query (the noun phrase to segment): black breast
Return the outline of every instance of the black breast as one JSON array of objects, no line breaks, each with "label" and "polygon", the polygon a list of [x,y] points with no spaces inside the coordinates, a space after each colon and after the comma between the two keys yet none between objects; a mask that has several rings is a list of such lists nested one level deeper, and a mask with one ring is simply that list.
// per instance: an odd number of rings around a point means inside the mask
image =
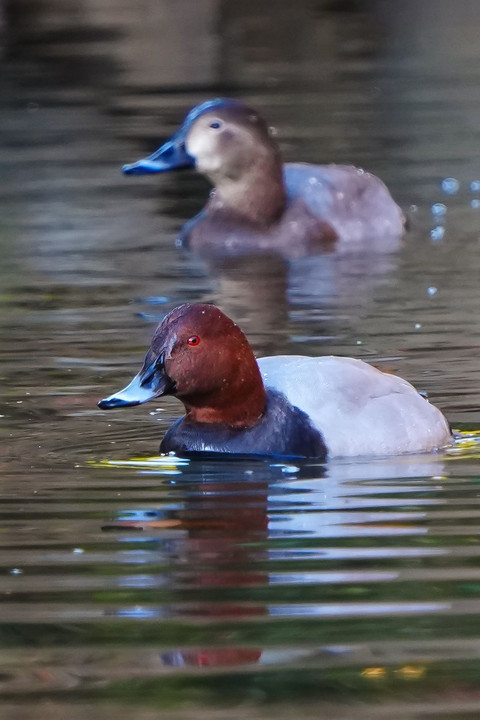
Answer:
[{"label": "black breast", "polygon": [[283,394],[271,389],[267,389],[267,408],[261,419],[252,427],[245,429],[239,429],[219,424],[199,423],[192,423],[183,418],[175,422],[168,430],[160,446],[160,452],[210,452],[316,458],[324,460],[327,453],[326,447],[321,433],[313,426],[305,413],[289,403]]}]

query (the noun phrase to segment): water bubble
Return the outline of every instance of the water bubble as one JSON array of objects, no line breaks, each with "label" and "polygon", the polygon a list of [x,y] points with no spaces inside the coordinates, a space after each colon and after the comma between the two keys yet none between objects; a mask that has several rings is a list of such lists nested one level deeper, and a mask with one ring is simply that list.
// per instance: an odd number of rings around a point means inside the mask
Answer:
[{"label": "water bubble", "polygon": [[444,179],[441,184],[441,187],[444,192],[449,195],[453,195],[457,193],[459,189],[460,185],[457,179],[449,177]]},{"label": "water bubble", "polygon": [[445,215],[447,211],[447,207],[445,204],[441,203],[436,203],[431,206],[431,211],[434,216],[441,217]]},{"label": "water bubble", "polygon": [[19,568],[13,568],[10,572],[10,574],[14,575],[18,575],[23,574],[23,570]]},{"label": "water bubble", "polygon": [[363,344],[361,340],[357,340],[356,343],[356,345],[361,345]]},{"label": "water bubble", "polygon": [[430,235],[431,239],[435,241],[439,241],[443,239],[445,232],[445,228],[442,226],[437,226],[430,231]]},{"label": "water bubble", "polygon": [[475,180],[470,183],[470,188],[471,192],[475,193],[480,192],[480,180]]},{"label": "water bubble", "polygon": [[432,296],[436,295],[438,291],[436,287],[434,286],[430,286],[427,290],[427,294],[430,296]]},{"label": "water bubble", "polygon": [[414,327],[416,330],[421,329],[422,325],[419,323],[415,323]]},{"label": "water bubble", "polygon": [[418,206],[414,204],[410,205],[409,209],[411,213],[414,213],[418,211]]},{"label": "water bubble", "polygon": [[478,199],[472,199],[470,204],[473,209],[478,209],[480,206],[480,200]]}]

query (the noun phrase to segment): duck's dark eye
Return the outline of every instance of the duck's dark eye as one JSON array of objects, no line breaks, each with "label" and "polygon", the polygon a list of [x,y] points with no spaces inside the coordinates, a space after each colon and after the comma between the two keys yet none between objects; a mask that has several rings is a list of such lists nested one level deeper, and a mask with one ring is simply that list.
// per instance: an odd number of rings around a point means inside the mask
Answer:
[{"label": "duck's dark eye", "polygon": [[221,126],[221,122],[219,121],[214,121],[210,123],[210,128],[215,129],[219,129]]},{"label": "duck's dark eye", "polygon": [[191,346],[197,346],[200,342],[200,338],[197,336],[195,335],[188,338],[188,344]]}]

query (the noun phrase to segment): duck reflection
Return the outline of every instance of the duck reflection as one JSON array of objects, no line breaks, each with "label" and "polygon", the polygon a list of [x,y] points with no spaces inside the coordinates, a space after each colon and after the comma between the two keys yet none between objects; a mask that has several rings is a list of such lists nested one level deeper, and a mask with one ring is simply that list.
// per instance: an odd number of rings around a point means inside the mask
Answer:
[{"label": "duck reflection", "polygon": [[[300,585],[317,583],[316,602],[307,604],[309,615],[325,615],[324,596],[330,584],[350,582],[343,569],[296,569],[295,562],[307,552],[311,561],[328,559],[329,545],[322,546],[322,538],[360,538],[360,544],[346,546],[342,551],[353,560],[364,551],[363,538],[374,535],[387,536],[424,534],[424,510],[420,509],[422,494],[431,493],[434,481],[443,471],[442,457],[421,456],[351,463],[341,461],[324,466],[309,463],[290,465],[267,460],[226,462],[220,459],[195,460],[184,466],[174,480],[167,480],[162,507],[144,511],[134,508],[119,514],[109,529],[142,531],[142,540],[156,546],[157,560],[168,568],[147,587],[170,590],[165,605],[146,610],[146,617],[160,621],[169,618],[190,618],[207,622],[212,628],[212,646],[173,648],[161,654],[162,664],[180,666],[233,666],[269,662],[264,650],[249,643],[228,644],[229,633],[241,636],[241,621],[266,621],[271,617],[298,616],[303,595]],[[285,601],[285,585],[297,585],[296,600]],[[396,572],[376,573],[374,581],[391,580]],[[402,494],[414,495],[414,508],[410,509]],[[356,582],[369,582],[359,570]],[[139,588],[145,588],[145,576],[140,576]],[[304,545],[307,538],[311,541],[310,548]],[[131,617],[124,609],[119,615]],[[136,587],[130,577],[129,588]],[[430,498],[425,505],[436,503]]]},{"label": "duck reflection", "polygon": [[[246,602],[241,599],[243,589],[268,586],[268,572],[261,567],[268,556],[265,546],[268,536],[268,505],[269,483],[276,474],[265,461],[243,463],[232,475],[230,463],[212,460],[211,462],[195,462],[192,470],[196,479],[192,481],[189,466],[185,469],[181,485],[171,489],[176,501],[174,505],[155,512],[129,511],[116,519],[115,526],[142,530],[149,533],[167,531],[165,537],[159,540],[162,553],[166,550],[175,567],[172,584],[176,599],[165,614],[173,616],[185,615],[212,621],[265,617],[269,612],[264,603]],[[227,666],[257,663],[263,653],[260,648],[227,646],[180,649],[162,653],[162,662],[167,665],[184,666]],[[199,599],[194,602],[186,602],[186,597],[193,592]],[[169,528],[173,533],[168,537]]]},{"label": "duck reflection", "polygon": [[[389,282],[396,268],[398,255],[391,253],[368,253],[354,252],[342,254],[333,252],[289,260],[273,253],[236,257],[216,256],[205,260],[208,274],[215,282],[215,304],[242,326],[256,351],[265,354],[274,354],[284,349],[292,334],[302,335],[295,313],[307,310],[308,334],[327,339],[338,335],[339,329],[339,311],[350,317],[374,301],[374,295],[379,286]],[[311,322],[311,308],[315,308],[315,321],[321,320],[321,328]]]}]

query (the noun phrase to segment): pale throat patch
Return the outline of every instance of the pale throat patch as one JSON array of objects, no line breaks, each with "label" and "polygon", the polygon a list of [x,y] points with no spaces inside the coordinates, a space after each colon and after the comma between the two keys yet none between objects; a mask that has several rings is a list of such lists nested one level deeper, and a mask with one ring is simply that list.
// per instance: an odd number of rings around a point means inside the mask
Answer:
[{"label": "pale throat patch", "polygon": [[216,148],[216,143],[213,137],[204,132],[196,132],[194,131],[186,138],[185,147],[188,154],[194,158],[197,169],[201,172],[207,174],[218,172],[222,166],[222,159]]}]

